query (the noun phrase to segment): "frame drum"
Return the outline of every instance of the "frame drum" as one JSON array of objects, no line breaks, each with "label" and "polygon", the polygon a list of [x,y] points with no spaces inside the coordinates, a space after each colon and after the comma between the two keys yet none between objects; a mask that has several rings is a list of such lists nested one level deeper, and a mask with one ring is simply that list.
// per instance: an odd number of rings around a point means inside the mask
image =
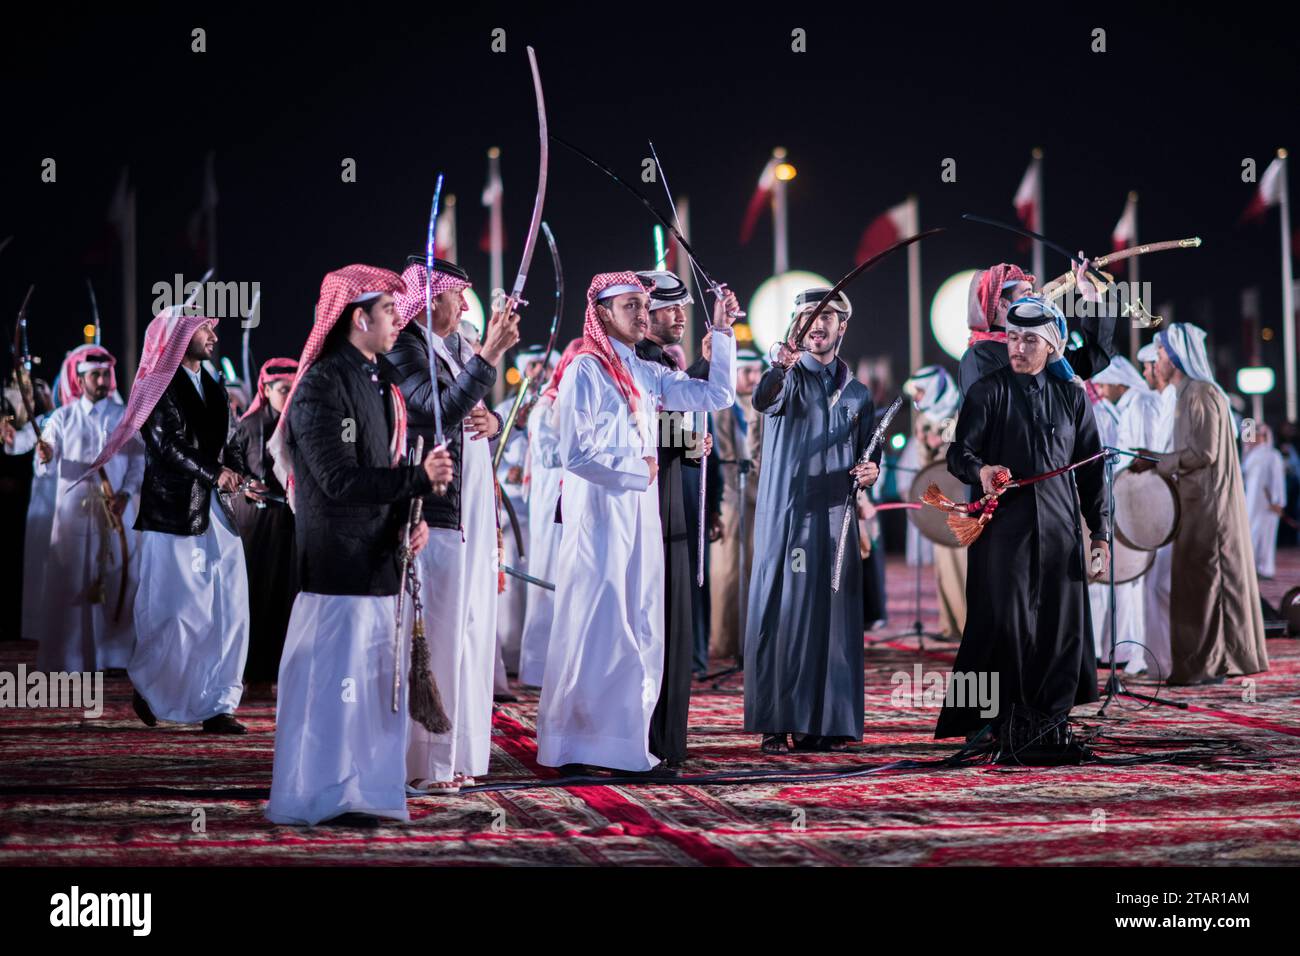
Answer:
[{"label": "frame drum", "polygon": [[[1128,583],[1141,577],[1154,565],[1155,551],[1147,551],[1135,549],[1129,546],[1116,534],[1113,541],[1112,560],[1115,566],[1115,585]],[[1090,568],[1091,560],[1090,552],[1091,532],[1087,525],[1086,519],[1081,519],[1085,552],[1085,566]],[[1089,571],[1088,578],[1090,584],[1109,584],[1109,572],[1098,578],[1094,578]]]},{"label": "frame drum", "polygon": [[1180,519],[1180,504],[1176,488],[1170,479],[1154,470],[1136,473],[1124,468],[1114,478],[1115,520],[1115,537],[1127,547],[1143,551],[1154,551],[1172,541],[1177,531]]},{"label": "frame drum", "polygon": [[[968,487],[948,471],[946,461],[941,460],[932,463],[917,473],[909,490],[907,501],[919,502],[930,484],[936,484],[945,495],[955,501],[964,501],[968,499],[970,492]],[[946,521],[947,513],[928,505],[918,509],[908,511],[908,519],[924,537],[939,545],[954,548],[962,547],[948,527]]]}]

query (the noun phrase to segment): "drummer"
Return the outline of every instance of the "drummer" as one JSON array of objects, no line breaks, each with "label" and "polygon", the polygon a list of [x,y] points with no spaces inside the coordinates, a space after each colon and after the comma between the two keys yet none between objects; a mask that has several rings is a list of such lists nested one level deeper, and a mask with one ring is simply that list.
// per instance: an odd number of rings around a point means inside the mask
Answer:
[{"label": "drummer", "polygon": [[[914,435],[908,444],[917,447],[917,465],[924,469],[935,463],[947,477],[945,460],[948,446],[954,433],[962,394],[955,380],[942,366],[930,365],[917,370],[904,385],[904,392],[912,396],[915,408]],[[965,590],[967,567],[966,549],[935,543],[933,563],[939,607],[940,627],[944,636],[954,640],[960,639],[966,620]],[[914,485],[924,489],[929,481],[941,479],[927,477],[926,482],[916,481]]]},{"label": "drummer", "polygon": [[[1153,447],[1160,412],[1159,397],[1147,385],[1142,374],[1123,356],[1115,356],[1106,368],[1092,377],[1091,381],[1101,400],[1094,405],[1103,444],[1126,450]],[[1099,662],[1108,662],[1113,646],[1116,663],[1122,663],[1126,673],[1137,674],[1159,665],[1149,660],[1145,642],[1144,611],[1144,582],[1139,579],[1115,585],[1115,642],[1111,640],[1109,583],[1091,584],[1089,589],[1096,651]],[[1116,529],[1124,528],[1126,514],[1123,504],[1129,498],[1116,498]],[[1133,459],[1121,454],[1115,463],[1116,481]]]}]

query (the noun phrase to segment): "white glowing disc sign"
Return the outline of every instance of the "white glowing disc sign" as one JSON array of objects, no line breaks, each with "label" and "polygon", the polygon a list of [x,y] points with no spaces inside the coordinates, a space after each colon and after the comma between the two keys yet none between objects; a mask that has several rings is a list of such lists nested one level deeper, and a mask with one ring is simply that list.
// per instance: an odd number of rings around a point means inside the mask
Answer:
[{"label": "white glowing disc sign", "polygon": [[755,292],[746,309],[756,348],[765,355],[773,344],[782,340],[787,333],[794,308],[795,295],[809,288],[828,288],[834,284],[820,275],[805,271],[787,271],[764,281]]},{"label": "white glowing disc sign", "polygon": [[1273,369],[1269,367],[1244,367],[1238,371],[1237,378],[1238,390],[1247,395],[1262,395],[1271,392],[1275,385],[1275,374]]},{"label": "white glowing disc sign", "polygon": [[969,285],[978,270],[966,270],[950,277],[941,284],[932,301],[930,319],[933,334],[940,347],[953,358],[960,359],[966,350],[970,334],[968,322]]},{"label": "white glowing disc sign", "polygon": [[465,289],[462,294],[469,309],[461,313],[461,321],[468,321],[476,327],[481,338],[484,332],[485,324],[485,314],[481,302],[472,289]]}]

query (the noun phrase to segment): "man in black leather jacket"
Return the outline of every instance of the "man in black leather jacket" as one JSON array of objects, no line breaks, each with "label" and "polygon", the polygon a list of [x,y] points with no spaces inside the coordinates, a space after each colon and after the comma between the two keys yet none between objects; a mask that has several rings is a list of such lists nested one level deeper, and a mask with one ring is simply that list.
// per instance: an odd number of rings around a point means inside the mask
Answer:
[{"label": "man in black leather jacket", "polygon": [[[299,375],[270,447],[294,500],[301,590],[294,603],[280,665],[272,788],[266,816],[276,823],[308,825],[350,814],[406,820],[405,753],[409,725],[406,676],[411,617],[396,621],[401,539],[411,500],[452,477],[447,452],[430,449],[418,465],[400,455],[404,405],[380,356],[396,339],[392,293],[403,289],[402,279],[389,271],[356,264],[326,275],[317,309],[317,325],[301,357]],[[428,527],[422,521],[412,532],[410,546],[417,554],[427,541]]]},{"label": "man in black leather jacket", "polygon": [[[204,320],[193,333],[178,367],[141,429],[147,455],[136,528],[140,532],[141,582],[135,603],[136,643],[128,671],[135,689],[134,704],[138,716],[151,727],[158,717],[179,722],[202,722],[204,732],[242,734],[246,729],[233,716],[243,694],[242,676],[248,645],[248,588],[243,551],[228,504],[219,494],[239,494],[246,466],[237,448],[228,442],[230,415],[225,387],[201,366],[211,357],[217,341],[214,320]],[[248,492],[254,496],[265,487],[255,483]]]},{"label": "man in black leather jacket", "polygon": [[450,734],[430,734],[418,725],[411,727],[406,778],[420,788],[449,794],[487,771],[490,748],[497,613],[497,525],[495,491],[488,441],[500,432],[501,419],[483,403],[496,378],[496,367],[507,349],[518,341],[517,315],[493,316],[481,346],[476,352],[459,332],[460,318],[467,307],[462,293],[470,286],[467,274],[453,263],[435,259],[431,288],[433,338],[425,339],[425,267],[422,259],[409,265],[404,274],[406,292],[397,295],[398,320],[407,322],[387,358],[407,404],[409,442],[419,435],[432,445],[435,425],[429,367],[429,347],[434,351],[444,439],[455,466],[446,494],[425,496],[425,514],[431,528],[429,546],[416,563],[426,594],[439,596],[425,602],[425,627],[430,646],[432,670],[454,728]]}]

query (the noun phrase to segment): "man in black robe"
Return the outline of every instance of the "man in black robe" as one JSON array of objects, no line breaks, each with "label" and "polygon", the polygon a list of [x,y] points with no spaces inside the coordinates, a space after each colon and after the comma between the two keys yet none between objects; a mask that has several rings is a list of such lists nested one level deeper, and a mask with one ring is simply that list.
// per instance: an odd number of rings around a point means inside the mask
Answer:
[{"label": "man in black robe", "polygon": [[[958,381],[963,394],[968,394],[978,380],[1008,365],[1006,317],[1011,303],[1032,293],[1035,277],[1013,264],[1001,263],[977,273],[972,280],[969,297],[968,324],[971,330],[969,345],[959,364]],[[1100,296],[1086,271],[1089,262],[1080,251],[1080,263],[1075,265],[1075,281],[1080,294],[1090,305],[1083,309],[1079,330],[1083,343],[1081,347],[1069,351],[1070,362],[1081,378],[1087,379],[1106,368],[1116,351],[1114,344],[1115,319],[1100,301]]]},{"label": "man in black robe", "polygon": [[[1072,472],[1006,491],[980,537],[970,545],[966,593],[969,613],[935,737],[976,736],[983,728],[1001,741],[1036,739],[1035,748],[1065,745],[1065,723],[1072,706],[1098,700],[1087,583],[1090,562],[1104,572],[1110,557],[1105,538],[1110,515],[1103,488],[1103,465],[1099,459]],[[1024,480],[1078,462],[1100,451],[1098,431],[1087,398],[1064,357],[1065,321],[1057,309],[1036,296],[1013,302],[1007,312],[1009,365],[980,379],[967,394],[947,458],[949,469],[958,478],[991,494],[1012,479]],[[1093,534],[1089,555],[1085,550],[1079,504]]]},{"label": "man in black robe", "polygon": [[[682,467],[699,469],[702,448],[698,434],[689,428],[694,413],[661,412],[657,423],[660,511],[664,543],[665,619],[665,658],[660,692],[650,725],[650,751],[670,768],[678,768],[687,757],[687,732],[695,640],[695,602],[698,598],[692,550],[697,546],[696,509],[687,507]],[[671,271],[639,272],[641,278],[654,284],[649,305],[649,326],[646,338],[635,346],[637,357],[679,371],[678,363],[664,347],[680,343],[685,332],[685,306],[693,302],[686,285]],[[693,378],[708,379],[708,359],[703,359],[686,371]]]},{"label": "man in black robe", "polygon": [[264,482],[271,495],[259,503],[240,496],[232,503],[248,569],[250,630],[249,649],[244,674],[248,697],[271,697],[271,689],[277,677],[291,611],[298,589],[294,518],[285,498],[285,491],[274,472],[274,460],[267,447],[289,394],[299,364],[295,358],[273,358],[264,363],[259,373],[256,395],[237,426],[233,442],[242,454],[250,476]]},{"label": "man in black robe", "polygon": [[[839,591],[832,590],[834,560],[848,496],[855,487],[871,487],[879,477],[879,463],[859,461],[873,431],[874,411],[869,389],[853,377],[838,353],[853,309],[842,293],[816,317],[797,350],[785,342],[753,393],[753,406],[765,419],[754,528],[753,559],[743,650],[745,677],[745,731],[762,734],[760,746],[764,753],[835,750],[862,737],[864,716],[864,651],[858,522],[851,520]],[[816,288],[799,293],[793,319],[799,323],[829,295],[830,289]]]}]

